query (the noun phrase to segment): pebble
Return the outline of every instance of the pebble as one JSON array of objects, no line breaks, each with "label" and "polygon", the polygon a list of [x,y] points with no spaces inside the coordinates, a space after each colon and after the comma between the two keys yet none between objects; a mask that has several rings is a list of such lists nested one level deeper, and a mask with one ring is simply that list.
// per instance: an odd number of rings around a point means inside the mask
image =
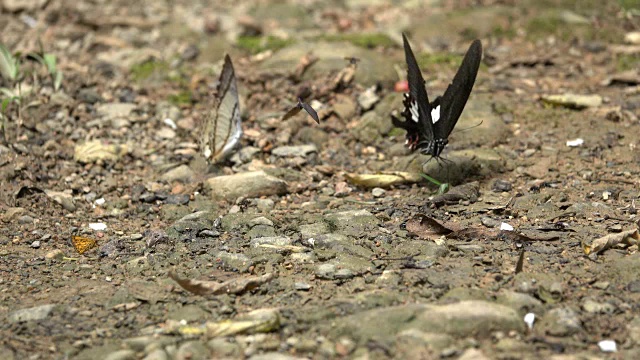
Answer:
[{"label": "pebble", "polygon": [[378,198],[379,198],[385,195],[386,191],[386,190],[377,187],[373,189],[372,190],[371,192],[373,197]]},{"label": "pebble", "polygon": [[58,248],[47,253],[45,256],[46,259],[62,260],[64,256],[64,252]]},{"label": "pebble", "polygon": [[294,287],[296,290],[307,291],[311,289],[311,285],[307,283],[301,282],[295,282],[294,285]]},{"label": "pebble", "polygon": [[481,219],[481,223],[485,226],[490,228],[494,228],[500,226],[501,222],[497,220],[493,219],[489,217],[482,217]]},{"label": "pebble", "polygon": [[512,190],[512,186],[511,182],[504,180],[500,179],[496,179],[492,185],[492,191],[497,192],[508,192]]},{"label": "pebble", "polygon": [[30,224],[34,222],[34,218],[28,215],[23,215],[18,218],[18,223],[21,224]]},{"label": "pebble", "polygon": [[257,209],[262,212],[267,212],[272,211],[275,205],[274,201],[270,199],[258,199],[257,202]]},{"label": "pebble", "polygon": [[122,349],[124,350],[119,350],[111,353],[104,358],[106,360],[132,360],[136,359],[135,352],[132,350],[126,349]]},{"label": "pebble", "polygon": [[38,240],[34,241],[33,241],[30,246],[35,249],[36,249],[40,248],[41,244],[42,243]]}]

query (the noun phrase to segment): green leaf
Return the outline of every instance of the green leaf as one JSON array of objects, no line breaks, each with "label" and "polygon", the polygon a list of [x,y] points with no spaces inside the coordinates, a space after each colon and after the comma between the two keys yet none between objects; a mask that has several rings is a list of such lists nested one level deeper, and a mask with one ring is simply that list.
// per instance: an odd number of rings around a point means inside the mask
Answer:
[{"label": "green leaf", "polygon": [[447,193],[449,191],[450,185],[447,183],[442,183],[439,187],[438,191],[438,195],[441,195]]},{"label": "green leaf", "polygon": [[14,91],[10,89],[3,87],[1,88],[0,89],[0,93],[1,93],[10,98],[15,97],[16,95]]},{"label": "green leaf", "polygon": [[44,54],[43,59],[46,66],[50,74],[52,74],[52,75],[57,73],[57,60],[55,55],[53,54]]},{"label": "green leaf", "polygon": [[2,100],[0,108],[0,113],[4,114],[9,104],[11,103],[12,99],[10,98],[6,98]]},{"label": "green leaf", "polygon": [[14,57],[4,45],[0,44],[0,74],[6,79],[13,81],[18,77],[19,67],[17,59]]},{"label": "green leaf", "polygon": [[60,72],[56,72],[54,78],[54,90],[57,91],[61,88],[62,78],[63,80],[63,74]]},{"label": "green leaf", "polygon": [[428,175],[424,173],[420,173],[420,176],[424,178],[428,181],[432,183],[437,186],[441,186],[442,184],[442,183],[433,178]]}]

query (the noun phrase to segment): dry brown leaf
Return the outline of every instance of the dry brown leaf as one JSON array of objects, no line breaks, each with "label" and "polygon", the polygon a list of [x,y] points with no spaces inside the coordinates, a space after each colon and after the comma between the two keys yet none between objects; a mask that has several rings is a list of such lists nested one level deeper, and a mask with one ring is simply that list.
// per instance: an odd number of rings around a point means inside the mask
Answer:
[{"label": "dry brown leaf", "polygon": [[406,225],[406,229],[410,232],[422,238],[427,238],[442,235],[446,235],[457,230],[458,229],[452,229],[450,224],[445,225],[445,224],[433,218],[423,214],[418,214],[411,219],[407,221]]},{"label": "dry brown leaf", "polygon": [[173,272],[169,272],[169,277],[178,283],[184,289],[195,294],[203,296],[227,294],[240,294],[254,289],[265,283],[271,281],[274,277],[273,273],[268,273],[261,276],[252,276],[233,279],[221,283],[213,281],[209,281],[186,279],[182,279]]},{"label": "dry brown leaf", "polygon": [[640,237],[638,229],[631,229],[623,232],[610,234],[595,240],[589,245],[583,243],[583,249],[586,255],[594,254],[598,254],[608,249],[620,244],[628,246],[636,245],[639,243]]}]

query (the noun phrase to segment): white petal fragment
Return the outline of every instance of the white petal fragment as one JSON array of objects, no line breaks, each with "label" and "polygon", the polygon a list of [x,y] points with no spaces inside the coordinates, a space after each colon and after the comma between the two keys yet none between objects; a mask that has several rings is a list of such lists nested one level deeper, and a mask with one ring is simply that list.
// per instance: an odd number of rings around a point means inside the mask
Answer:
[{"label": "white petal fragment", "polygon": [[616,352],[617,350],[617,346],[615,341],[613,340],[603,340],[597,343],[602,352]]},{"label": "white petal fragment", "polygon": [[507,231],[513,231],[514,229],[515,228],[511,225],[507,223],[502,222],[500,226],[500,230]]},{"label": "white petal fragment", "polygon": [[535,321],[535,314],[533,313],[527,313],[524,317],[524,321],[530,330],[533,328],[533,325]]},{"label": "white petal fragment", "polygon": [[581,138],[577,138],[573,140],[567,140],[566,145],[566,146],[570,147],[574,147],[581,146],[584,142],[585,141]]},{"label": "white petal fragment", "polygon": [[107,225],[103,223],[90,223],[88,224],[89,228],[90,228],[95,231],[102,231],[107,229]]}]

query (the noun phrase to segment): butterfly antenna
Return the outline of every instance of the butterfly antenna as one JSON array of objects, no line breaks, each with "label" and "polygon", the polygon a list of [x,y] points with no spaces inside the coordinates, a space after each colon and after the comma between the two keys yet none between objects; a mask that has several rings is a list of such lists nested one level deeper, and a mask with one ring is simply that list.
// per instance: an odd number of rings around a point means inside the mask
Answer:
[{"label": "butterfly antenna", "polygon": [[455,133],[469,130],[481,126],[483,122],[483,120],[481,120],[478,124],[468,127],[469,128],[460,129],[456,131],[455,131],[451,133]]}]

